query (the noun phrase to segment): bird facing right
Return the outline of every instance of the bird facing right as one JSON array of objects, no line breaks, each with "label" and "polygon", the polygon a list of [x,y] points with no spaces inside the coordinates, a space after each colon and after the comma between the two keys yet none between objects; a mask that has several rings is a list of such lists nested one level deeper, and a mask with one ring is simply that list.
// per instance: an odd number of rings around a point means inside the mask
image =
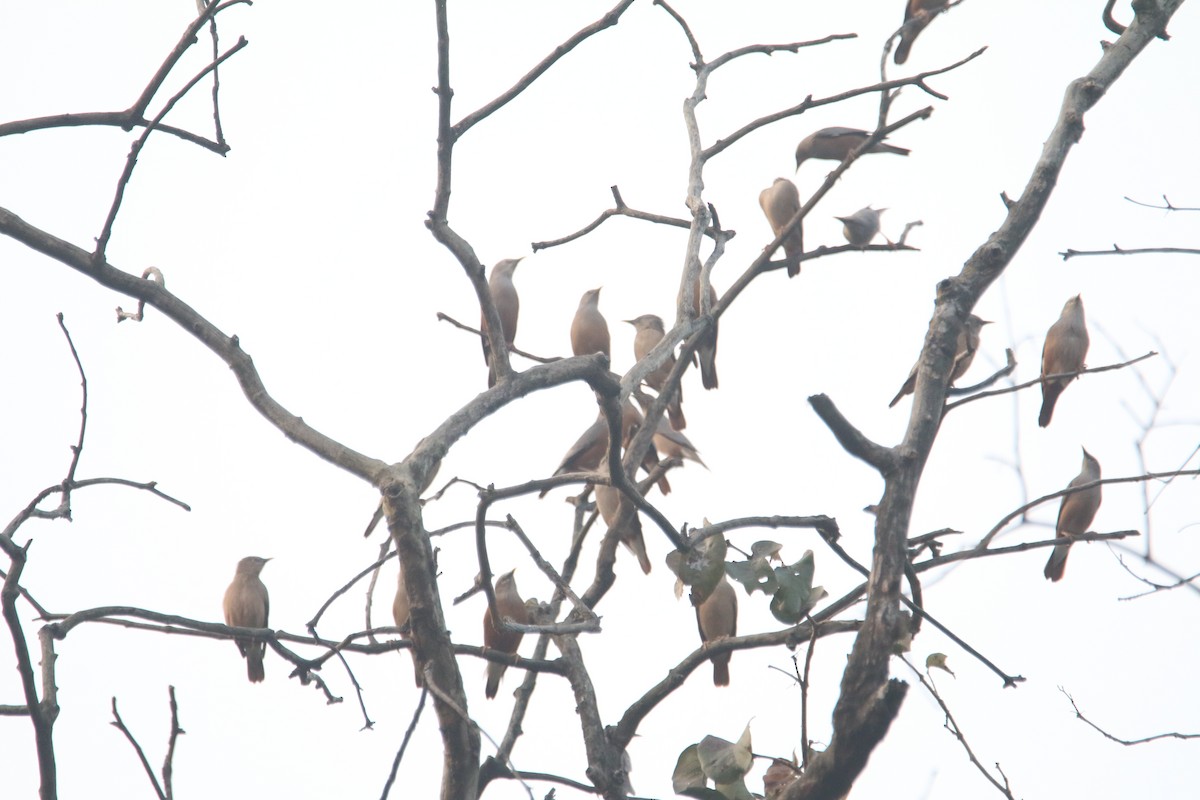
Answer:
[{"label": "bird facing right", "polygon": [[[489,277],[489,293],[500,317],[505,343],[510,350],[513,346],[518,323],[519,307],[519,300],[513,280],[513,274],[521,259],[503,259],[493,267]],[[491,361],[491,356],[487,333],[486,318],[481,317],[482,344],[485,361],[489,368],[489,388],[495,385],[496,377]]]},{"label": "bird facing right", "polygon": [[[636,331],[634,342],[635,359],[639,362],[647,356],[665,336],[664,324],[661,318],[652,314],[646,314],[626,322],[634,327]],[[645,376],[644,382],[657,392],[662,393],[670,372],[675,368],[676,360],[673,352],[658,368]],[[671,426],[677,431],[686,428],[686,421],[682,409],[682,387],[678,386],[674,391],[667,405],[667,411]]]},{"label": "bird facing right", "polygon": [[[947,386],[951,386],[966,373],[972,363],[980,343],[980,331],[983,326],[991,323],[970,313],[956,340],[956,352]],[[894,407],[904,396],[912,393],[915,389],[918,368],[919,364],[915,364],[907,379],[895,397],[889,402],[889,407]]]},{"label": "bird facing right", "polygon": [[[1056,537],[1062,537],[1085,533],[1091,525],[1102,501],[1101,486],[1095,486],[1063,496],[1056,525]],[[1055,545],[1044,569],[1044,576],[1051,581],[1059,581],[1063,576],[1070,547],[1070,543]],[[1101,470],[1099,462],[1084,449],[1081,473],[1069,482],[1067,489],[1071,489],[1100,480]]]},{"label": "bird facing right", "polygon": [[[238,562],[234,578],[224,594],[223,608],[226,625],[233,627],[252,628],[267,628],[269,614],[269,598],[267,590],[260,577],[261,570],[270,559],[249,555]],[[239,637],[234,641],[247,663],[248,680],[253,683],[263,682],[265,675],[263,660],[266,644],[260,640]]]},{"label": "bird facing right", "polygon": [[1080,372],[1084,367],[1084,361],[1089,345],[1089,341],[1081,295],[1076,295],[1067,301],[1062,310],[1060,317],[1048,330],[1043,348],[1041,374],[1043,401],[1038,421],[1039,427],[1047,427],[1050,422],[1058,397],[1077,376],[1046,379],[1051,375]]},{"label": "bird facing right", "polygon": [[605,319],[598,308],[598,303],[601,287],[584,292],[571,325],[570,335],[573,353],[577,356],[589,355],[600,351],[611,358],[609,330]]},{"label": "bird facing right", "polygon": [[[501,576],[496,582],[495,587],[496,608],[502,620],[505,616],[518,624],[528,624],[529,620],[528,610],[523,599],[519,595],[515,581],[515,569]],[[523,632],[511,630],[498,625],[494,622],[490,606],[485,612],[483,624],[484,628],[484,648],[512,655],[516,653],[523,637]],[[490,699],[496,696],[500,681],[507,668],[507,664],[489,661],[487,665],[487,677],[485,691],[486,698]]]}]

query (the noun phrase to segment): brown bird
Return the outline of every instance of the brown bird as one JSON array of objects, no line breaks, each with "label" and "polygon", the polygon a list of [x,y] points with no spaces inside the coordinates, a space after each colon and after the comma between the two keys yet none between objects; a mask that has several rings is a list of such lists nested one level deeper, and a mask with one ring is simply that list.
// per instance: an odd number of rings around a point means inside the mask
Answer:
[{"label": "brown bird", "polygon": [[[701,638],[705,646],[719,639],[736,635],[737,623],[737,594],[723,574],[720,580],[709,595],[696,606],[697,621]],[[730,682],[729,667],[731,653],[726,652],[712,657],[713,667],[713,682],[715,686],[728,686]],[[692,600],[695,605],[696,598],[693,591]]]},{"label": "brown bird", "polygon": [[1084,361],[1089,345],[1089,340],[1081,296],[1077,295],[1067,301],[1062,310],[1060,317],[1048,330],[1043,348],[1041,376],[1043,401],[1038,422],[1040,427],[1047,427],[1050,422],[1057,399],[1069,383],[1079,376],[1047,379],[1049,375],[1078,372],[1084,368]]},{"label": "brown bird", "polygon": [[[493,267],[489,279],[489,291],[500,318],[506,345],[510,350],[513,346],[517,329],[519,310],[519,300],[513,280],[513,274],[521,259],[503,259]],[[492,367],[485,320],[481,315],[481,329],[485,335],[481,338],[485,362],[489,367],[489,387],[494,386],[496,381],[495,371]]]},{"label": "brown bird", "polygon": [[[635,359],[640,362],[665,336],[664,324],[661,318],[655,315],[647,314],[626,322],[634,327],[636,331],[634,342]],[[660,394],[670,373],[675,367],[676,359],[673,353],[660,366],[645,377],[644,382]],[[676,431],[686,428],[686,421],[682,409],[682,389],[679,385],[667,405],[667,412],[671,425]]]},{"label": "brown bird", "polygon": [[[575,472],[591,472],[599,469],[601,461],[606,455],[608,444],[608,427],[604,417],[601,413],[595,422],[590,425],[569,450],[553,474],[554,476]],[[622,446],[628,445],[644,418],[628,400],[622,407],[622,425],[623,437]],[[649,473],[659,463],[659,456],[653,442],[643,459],[641,467]],[[664,495],[670,493],[670,485],[665,475],[657,483]],[[549,490],[544,490],[538,497],[544,497]]]},{"label": "brown bird", "polygon": [[[759,202],[775,237],[779,236],[782,231],[801,209],[799,194],[796,185],[786,178],[776,178],[771,187],[763,190],[759,196]],[[800,273],[800,259],[803,253],[802,221],[796,225],[782,242],[789,277],[793,277]]]},{"label": "brown bird", "polygon": [[[505,616],[518,624],[528,624],[529,618],[527,607],[518,592],[515,581],[515,569],[499,577],[495,585],[496,607],[502,620]],[[484,648],[511,654],[516,654],[524,633],[497,626],[494,621],[489,607],[484,614]],[[495,697],[502,677],[507,668],[506,664],[488,661],[485,695],[489,700]]]},{"label": "brown bird", "polygon": [[[804,160],[812,158],[839,161],[844,161],[851,151],[863,143],[870,135],[868,131],[844,127],[829,127],[816,131],[800,141],[796,149],[796,165],[798,170]],[[864,152],[869,153],[891,153],[907,156],[910,150],[881,142],[878,142]]]},{"label": "brown bird", "polygon": [[[1091,525],[1101,503],[1101,486],[1096,486],[1064,496],[1060,508],[1056,525],[1056,537],[1064,537],[1085,533]],[[1059,581],[1063,576],[1070,547],[1069,541],[1065,544],[1056,545],[1044,569],[1044,576],[1051,581]],[[1081,473],[1069,482],[1068,489],[1074,488],[1097,481],[1101,478],[1101,469],[1097,460],[1084,449]]]},{"label": "brown bird", "polygon": [[[404,629],[408,626],[410,615],[410,603],[403,575],[402,568],[398,575],[397,589],[392,606],[393,619],[397,628]],[[414,666],[414,677],[416,686],[421,687],[423,683],[422,674],[415,649],[410,648]]]},{"label": "brown bird", "polygon": [[843,234],[849,243],[857,247],[864,248],[880,233],[880,215],[888,209],[873,209],[868,206],[847,217],[834,217],[843,223]]},{"label": "brown bird", "polygon": [[[960,331],[956,343],[956,354],[951,370],[951,374],[947,386],[951,386],[966,373],[972,363],[980,343],[980,331],[983,326],[991,323],[971,314]],[[895,397],[889,402],[889,407],[894,407],[902,397],[912,393],[915,387],[918,365],[914,365],[907,379]]]},{"label": "brown bird", "polygon": [[782,800],[785,790],[800,777],[801,771],[798,766],[790,762],[776,758],[764,773],[763,778],[765,800]]},{"label": "brown bird", "polygon": [[[596,484],[595,489],[596,504],[609,530],[615,531],[619,541],[635,554],[642,570],[646,574],[650,574],[652,566],[646,551],[642,527],[636,506],[619,490],[604,484]],[[608,466],[607,457],[601,462],[601,472],[607,472]]]},{"label": "brown bird", "polygon": [[652,442],[664,458],[678,458],[686,460],[691,460],[707,468],[707,466],[700,457],[698,452],[688,437],[682,433],[671,428],[665,419],[660,417]]},{"label": "brown bird", "polygon": [[611,357],[609,330],[605,319],[598,309],[598,303],[601,287],[584,292],[572,323],[570,334],[573,353],[577,356],[601,352]]},{"label": "brown bird", "polygon": [[894,63],[898,65],[904,64],[908,57],[913,43],[917,37],[930,23],[937,14],[946,7],[948,0],[905,0],[905,10],[904,23],[900,35],[900,40],[894,54]]},{"label": "brown bird", "polygon": [[[699,341],[693,359],[694,364],[698,359],[704,389],[709,390],[718,388],[718,378],[715,363],[717,348],[718,325],[715,319]],[[693,288],[693,306],[695,315],[699,316],[703,313],[700,294],[701,290],[701,282],[698,276]],[[717,295],[710,282],[709,291],[710,308],[717,303]]]},{"label": "brown bird", "polygon": [[[234,578],[224,594],[223,607],[226,626],[261,629],[267,627],[269,614],[269,593],[260,578],[261,571],[270,558],[250,556],[239,560]],[[238,637],[235,642],[240,652],[247,662],[248,680],[253,683],[262,682],[265,676],[263,660],[266,644],[260,640]]]}]

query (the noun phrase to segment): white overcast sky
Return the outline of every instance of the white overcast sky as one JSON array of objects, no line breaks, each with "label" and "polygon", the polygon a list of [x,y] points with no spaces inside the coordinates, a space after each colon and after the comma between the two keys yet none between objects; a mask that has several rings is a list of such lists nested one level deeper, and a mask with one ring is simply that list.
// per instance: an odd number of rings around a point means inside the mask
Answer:
[{"label": "white overcast sky", "polygon": [[[143,152],[108,249],[112,264],[135,274],[155,264],[178,296],[244,345],[276,400],[321,431],[369,455],[394,462],[487,384],[477,339],[435,319],[438,310],[473,324],[479,309],[459,266],[423,227],[435,191],[434,3],[304,3],[264,0],[221,16],[222,43],[251,42],[221,70],[226,159],[161,134]],[[888,446],[902,437],[910,402],[886,407],[922,347],[938,280],[953,274],[1004,217],[1000,192],[1021,193],[1068,85],[1100,57],[1102,0],[968,0],[926,29],[902,73],[946,65],[986,45],[983,57],[930,83],[948,102],[905,88],[893,118],[933,104],[934,114],[891,137],[913,155],[864,157],[823,200],[804,229],[807,246],[842,243],[837,215],[883,206],[886,235],[921,219],[909,239],[921,252],[852,254],[810,262],[794,281],[777,271],[758,280],[721,321],[720,390],[706,393],[692,372],[684,380],[687,431],[710,466],[673,473],[674,494],[652,498],[676,526],[757,514],[827,514],[838,519],[849,552],[869,562],[872,519],[860,510],[882,493],[878,475],[842,452],[805,400],[825,392],[865,434]],[[326,596],[375,559],[378,543],[360,537],[377,499],[373,489],[294,445],[255,413],[220,360],[159,313],[117,326],[113,307],[135,303],[7,239],[0,239],[3,281],[0,515],[10,519],[40,489],[62,480],[79,424],[79,379],[53,314],[63,312],[89,376],[88,437],[78,475],[152,480],[193,507],[190,513],[128,488],[100,487],[74,495],[74,522],[27,523],[20,540],[33,539],[24,585],[52,611],[127,604],[216,622],[222,593],[242,555],[270,555],[271,626],[299,634]],[[1147,392],[1170,387],[1144,451],[1149,470],[1179,468],[1197,444],[1196,260],[1181,256],[1058,258],[1064,248],[1196,246],[1196,216],[1138,208],[1123,197],[1197,206],[1199,28],[1193,3],[1092,111],[1039,226],[975,311],[994,323],[966,383],[983,378],[1015,349],[1018,381],[1036,377],[1042,337],[1068,297],[1083,293],[1096,367],[1155,349],[1166,355],[1131,370],[1088,376],[1065,391],[1050,429],[1037,429],[1037,389],[969,405],[947,417],[921,484],[912,533],[952,526],[970,544],[1021,502],[1065,487],[1087,446],[1110,477],[1139,473],[1136,438],[1155,408]],[[684,232],[619,218],[574,244],[531,255],[529,244],[574,232],[610,205],[613,184],[633,208],[683,217],[688,159],[681,107],[694,85],[687,42],[663,10],[639,0],[618,24],[568,55],[525,94],[471,131],[456,148],[450,221],[486,264],[521,255],[519,348],[546,355],[569,354],[568,327],[580,294],[601,284],[617,372],[633,366],[631,317],[653,312],[670,320],[683,261]],[[1169,741],[1123,749],[1076,721],[1059,685],[1101,726],[1129,739],[1169,730],[1200,732],[1195,593],[1184,590],[1123,602],[1141,589],[1105,544],[1076,545],[1061,584],[1042,579],[1046,549],[925,575],[927,609],[1008,672],[1029,678],[1015,691],[927,625],[911,657],[946,651],[958,677],[936,679],[983,764],[1000,763],[1019,797],[1194,797],[1197,744]],[[178,796],[377,798],[417,700],[407,654],[351,659],[375,728],[366,732],[348,675],[332,663],[323,674],[344,703],[330,707],[268,655],[265,684],[250,686],[232,644],[91,624],[57,644],[61,713],[55,729],[61,797],[146,797],[152,793],[130,747],[108,723],[112,696],[157,767],[166,742],[168,684],[176,686],[184,730],[174,761]],[[742,58],[713,75],[698,116],[706,145],[759,115],[877,81],[880,46],[902,20],[902,0],[714,3],[678,0],[708,59],[736,47],[857,32],[858,38],[800,52]],[[4,120],[128,107],[188,24],[194,4],[60,1],[0,8],[0,115]],[[735,653],[730,689],[714,689],[706,666],[648,719],[630,749],[639,795],[668,798],[676,754],[708,733],[734,740],[749,722],[756,753],[788,755],[800,746],[799,699],[786,649]],[[0,139],[0,206],[84,248],[99,234],[132,137],[121,130],[72,128]],[[617,585],[601,606],[604,634],[582,638],[608,723],[698,644],[692,608],[673,597],[665,540],[646,527],[654,573],[644,577],[622,550]],[[610,2],[485,2],[450,3],[455,120],[497,95]],[[776,176],[792,176],[795,142],[820,126],[872,127],[878,102],[870,96],[789,119],[745,138],[708,166],[705,195],[736,235],[713,276],[722,291],[771,239],[756,197]],[[590,390],[578,385],[541,393],[502,410],[453,449],[438,475],[500,486],[548,475],[596,411]],[[989,796],[930,698],[917,685],[851,797],[909,800]],[[513,764],[586,780],[573,703],[564,680],[542,678]],[[1151,486],[1154,555],[1183,575],[1200,565],[1195,481]],[[560,492],[494,509],[515,515],[553,563],[566,553],[572,512]],[[442,763],[435,717],[428,707],[391,797],[435,797]],[[38,780],[28,719],[0,719],[5,798],[34,798]],[[823,744],[850,638],[822,639],[814,660],[810,735]],[[778,539],[790,560],[813,548],[818,579],[836,598],[858,581],[810,532],[741,531],[732,542]],[[499,739],[520,674],[510,671],[496,701],[483,700],[483,663],[461,660],[473,718]],[[476,572],[473,538],[464,530],[438,540],[444,600],[466,590]],[[1094,530],[1146,529],[1139,485],[1107,486]],[[547,599],[552,589],[513,540],[492,537],[492,566],[515,567],[522,594]],[[429,530],[474,516],[474,495],[459,486],[425,510]],[[364,627],[361,589],[333,607],[319,631],[332,639]],[[208,86],[198,87],[168,121],[207,134],[212,128]],[[480,597],[445,611],[456,641],[480,643]],[[1051,536],[1056,502],[998,540],[1005,544]],[[776,630],[762,596],[741,596],[740,632]],[[204,38],[173,75],[153,109],[208,60]],[[388,625],[395,566],[383,573],[374,624]],[[810,161],[795,178],[806,197],[833,165]],[[0,704],[22,699],[13,668],[0,671]],[[492,785],[489,798],[527,797],[519,785]],[[747,783],[761,793],[760,764]]]}]

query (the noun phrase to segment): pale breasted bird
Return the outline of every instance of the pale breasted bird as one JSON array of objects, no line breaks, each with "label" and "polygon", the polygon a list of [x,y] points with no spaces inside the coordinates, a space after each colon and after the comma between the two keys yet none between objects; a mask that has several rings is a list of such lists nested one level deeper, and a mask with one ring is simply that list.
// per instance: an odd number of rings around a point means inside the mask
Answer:
[{"label": "pale breasted bird", "polygon": [[[980,344],[980,331],[983,326],[992,323],[981,319],[974,314],[970,314],[956,340],[956,352],[947,386],[951,386],[966,373],[972,363]],[[918,367],[915,363],[910,374],[898,393],[889,403],[889,407],[895,406],[901,398],[913,392],[915,388]]]},{"label": "pale breasted bird", "polygon": [[[234,578],[224,594],[223,607],[226,625],[233,627],[252,628],[267,628],[269,614],[269,599],[268,592],[260,577],[261,570],[270,559],[249,555],[238,562]],[[235,642],[242,656],[246,659],[248,679],[251,683],[263,682],[265,675],[263,660],[265,651],[265,643],[260,640],[238,637]]]},{"label": "pale breasted bird", "polygon": [[[602,517],[609,530],[615,532],[619,542],[625,545],[637,558],[642,571],[646,574],[651,573],[652,566],[646,550],[641,522],[635,505],[620,490],[605,484],[596,484],[595,489],[596,503]],[[601,471],[606,472],[608,467],[607,457],[601,461]]]},{"label": "pale breasted bird", "polygon": [[[576,472],[592,472],[598,470],[608,448],[608,426],[603,414],[599,414],[595,422],[586,429],[568,451],[554,472],[554,476]],[[622,447],[627,446],[644,420],[642,414],[627,400],[622,407]],[[652,443],[641,463],[643,469],[649,472],[659,463],[659,454]],[[657,484],[664,495],[670,493],[670,485],[664,474]],[[544,497],[549,490],[544,490],[538,497]]]},{"label": "pale breasted bird", "polygon": [[869,206],[861,209],[849,216],[835,218],[843,223],[843,234],[849,243],[856,247],[866,248],[880,231],[880,215],[888,209],[873,209]]},{"label": "pale breasted bird", "polygon": [[[1056,537],[1064,537],[1085,533],[1091,525],[1102,501],[1101,485],[1095,486],[1063,496],[1056,525]],[[1059,581],[1063,576],[1070,545],[1069,541],[1064,544],[1056,545],[1044,569],[1044,576],[1051,581]],[[1101,476],[1101,469],[1097,460],[1084,449],[1081,472],[1067,486],[1071,489],[1100,480]]]},{"label": "pale breasted bird", "polygon": [[[781,232],[799,211],[801,207],[798,190],[793,182],[785,178],[776,178],[772,185],[760,193],[759,202],[774,236],[778,237]],[[782,242],[789,278],[800,273],[800,261],[803,251],[802,221],[796,225]]]},{"label": "pale breasted bird", "polygon": [[582,296],[572,323],[570,334],[573,353],[578,356],[601,352],[611,357],[609,330],[605,319],[597,307],[601,288],[586,291]]},{"label": "pale breasted bird", "polygon": [[946,7],[948,0],[905,0],[905,6],[904,25],[900,35],[900,40],[894,53],[894,63],[898,65],[904,64],[908,57],[913,43],[917,37],[930,23],[939,11]]},{"label": "pale breasted bird", "polygon": [[[720,580],[709,595],[697,604],[694,591],[691,599],[695,606],[700,637],[705,645],[722,638],[735,636],[737,628],[737,596],[735,590],[723,574]],[[726,686],[730,684],[729,667],[731,653],[727,652],[712,656],[713,670],[713,682],[715,686]]]},{"label": "pale breasted bird", "polygon": [[[712,324],[699,340],[693,357],[699,364],[703,385],[706,390],[718,389],[718,378],[715,363],[718,339],[718,324],[715,318]],[[698,275],[693,288],[693,306],[695,315],[699,317],[702,313],[701,292],[701,281]],[[708,288],[710,309],[717,301],[716,291],[710,284]]]},{"label": "pale breasted bird", "polygon": [[[513,570],[497,578],[495,586],[496,607],[502,620],[506,617],[519,624],[529,624],[529,614],[524,600],[519,596]],[[524,634],[495,624],[490,607],[484,612],[484,648],[510,654],[516,654]],[[507,668],[506,664],[488,661],[485,696],[489,699],[496,697],[500,681]]]},{"label": "pale breasted bird", "polygon": [[1078,372],[1084,368],[1084,361],[1089,345],[1089,339],[1081,296],[1077,295],[1067,301],[1062,310],[1060,317],[1048,330],[1043,348],[1041,373],[1043,401],[1038,421],[1039,426],[1047,427],[1050,422],[1058,397],[1076,376],[1047,379],[1049,375]]},{"label": "pale breasted bird", "polygon": [[[646,314],[626,322],[635,328],[634,350],[636,360],[640,361],[666,336],[662,318],[652,314]],[[644,378],[644,382],[661,394],[669,375],[677,362],[673,352],[659,367]],[[681,407],[682,397],[682,387],[678,386],[667,405],[667,412],[671,425],[676,431],[686,428],[686,421]]]},{"label": "pale breasted bird", "polygon": [[[501,321],[505,342],[508,348],[512,348],[517,330],[519,310],[519,298],[513,280],[513,274],[521,259],[503,259],[493,267],[489,277],[489,291]],[[494,370],[491,366],[491,359],[485,319],[481,315],[482,344],[485,362],[489,367],[489,387],[494,386],[496,378]]]},{"label": "pale breasted bird", "polygon": [[[405,583],[402,568],[398,574],[397,588],[394,598],[392,608],[393,619],[397,628],[404,629],[408,626],[410,618],[410,602]],[[414,667],[414,677],[416,686],[420,687],[424,684],[415,649],[410,649]]]},{"label": "pale breasted bird", "polygon": [[[797,146],[795,155],[797,170],[805,160],[812,158],[839,161],[843,161],[853,149],[864,143],[871,133],[863,130],[845,127],[829,127],[817,131],[804,138]],[[907,156],[910,150],[882,142],[878,142],[864,152],[869,153],[890,153]]]}]

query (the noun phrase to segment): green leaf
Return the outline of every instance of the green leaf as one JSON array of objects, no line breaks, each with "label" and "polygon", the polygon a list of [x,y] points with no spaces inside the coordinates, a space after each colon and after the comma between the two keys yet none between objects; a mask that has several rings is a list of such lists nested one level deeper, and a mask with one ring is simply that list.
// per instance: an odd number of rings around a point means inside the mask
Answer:
[{"label": "green leaf", "polygon": [[782,563],[782,558],[780,555],[782,548],[782,544],[768,540],[763,540],[754,543],[751,548],[751,559],[754,560],[758,559],[775,560]]},{"label": "green leaf", "polygon": [[719,794],[718,796],[727,800],[754,800],[754,795],[750,793],[745,784],[743,779],[739,778],[738,780],[729,784],[717,784],[716,790]]},{"label": "green leaf", "polygon": [[926,663],[927,670],[934,668],[941,669],[954,676],[953,671],[947,666],[947,656],[942,653],[932,653],[927,656]]},{"label": "green leaf", "polygon": [[727,543],[722,535],[709,537],[685,552],[673,551],[668,554],[666,561],[668,568],[685,584],[692,587],[693,603],[702,602],[712,591],[724,573]]},{"label": "green leaf", "polygon": [[828,593],[821,587],[813,587],[812,582],[815,570],[814,554],[810,550],[805,552],[801,559],[793,564],[775,568],[773,572],[778,587],[770,602],[770,609],[775,618],[786,624],[795,624],[804,619],[805,615]]},{"label": "green leaf", "polygon": [[714,736],[707,736],[698,744],[698,758],[705,775],[719,785],[730,784],[741,780],[753,764],[753,757],[750,745],[749,729],[748,725],[741,740],[736,744]]},{"label": "green leaf", "polygon": [[684,794],[690,789],[706,787],[707,783],[698,754],[698,744],[692,744],[683,750],[678,757],[676,766],[672,774],[672,790],[678,794]]},{"label": "green leaf", "polygon": [[756,590],[762,591],[766,594],[774,594],[778,589],[778,583],[774,571],[766,560],[755,560],[731,562],[725,565],[725,572],[732,579],[743,585],[747,593],[751,594]]}]

